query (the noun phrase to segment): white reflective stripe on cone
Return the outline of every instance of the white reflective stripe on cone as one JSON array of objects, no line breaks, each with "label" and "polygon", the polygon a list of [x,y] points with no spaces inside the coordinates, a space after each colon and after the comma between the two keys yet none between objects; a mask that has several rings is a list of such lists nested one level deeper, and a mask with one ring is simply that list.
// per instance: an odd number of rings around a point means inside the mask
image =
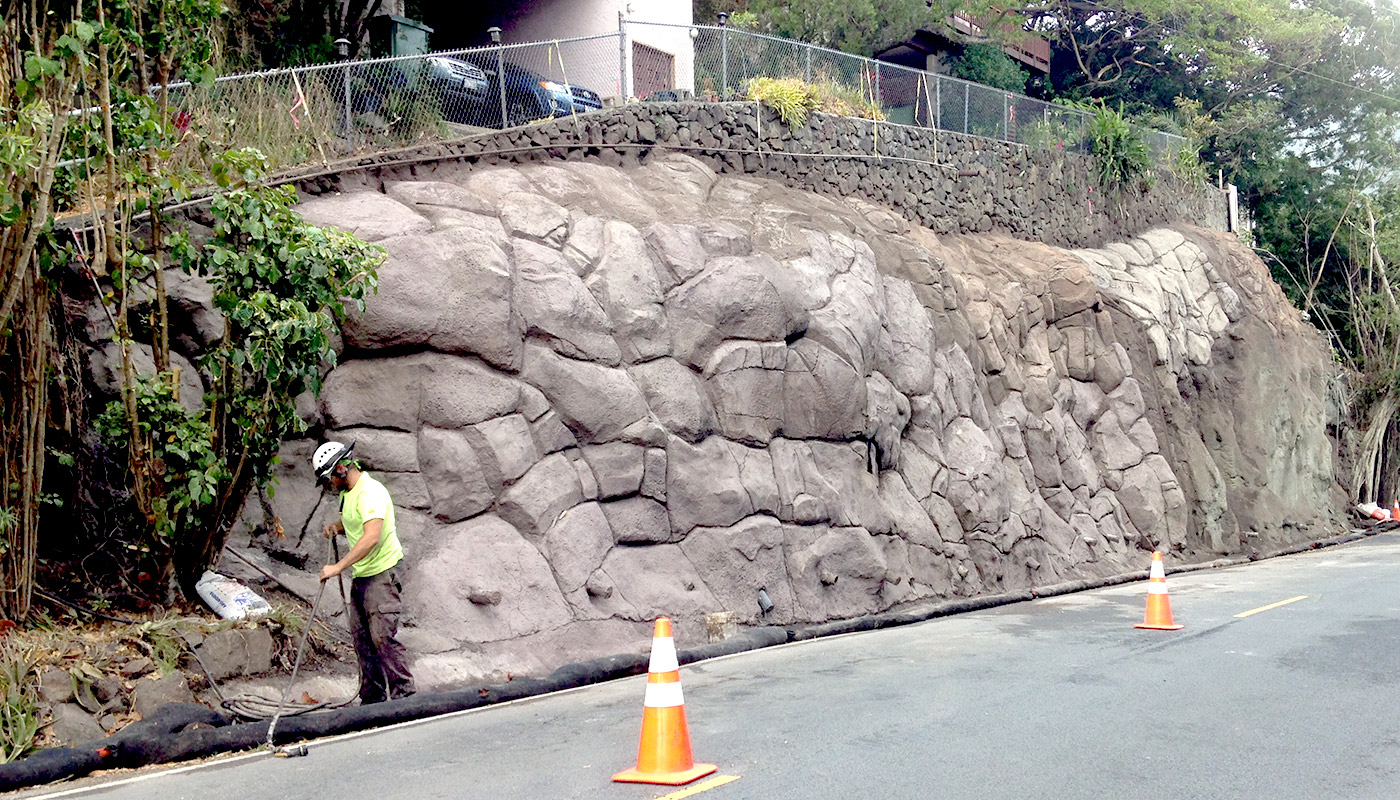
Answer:
[{"label": "white reflective stripe on cone", "polygon": [[1149,583],[1148,592],[1150,594],[1168,595],[1168,592],[1164,583]]},{"label": "white reflective stripe on cone", "polygon": [[1149,578],[1159,578],[1164,579],[1165,577],[1163,562],[1154,560],[1152,563]]},{"label": "white reflective stripe on cone", "polygon": [[645,695],[644,706],[654,708],[678,707],[684,705],[681,683],[677,681],[668,683],[648,683]]},{"label": "white reflective stripe on cone", "polygon": [[649,665],[649,673],[664,673],[678,670],[678,662],[674,639],[670,637],[654,638]]}]

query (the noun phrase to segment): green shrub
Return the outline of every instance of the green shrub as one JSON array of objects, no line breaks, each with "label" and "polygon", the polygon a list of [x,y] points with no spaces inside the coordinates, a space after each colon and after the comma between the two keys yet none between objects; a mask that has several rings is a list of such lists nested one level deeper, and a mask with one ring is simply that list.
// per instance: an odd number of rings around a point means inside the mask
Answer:
[{"label": "green shrub", "polygon": [[791,127],[799,127],[804,124],[810,112],[815,111],[841,116],[885,121],[886,117],[876,103],[858,89],[833,82],[808,84],[797,78],[779,78],[757,77],[749,81],[746,94],[749,100],[762,102],[774,108],[782,120]]},{"label": "green shrub", "polygon": [[1142,190],[1150,183],[1151,154],[1142,137],[1120,112],[1101,104],[1096,107],[1088,129],[1096,179],[1101,189],[1110,193]]},{"label": "green shrub", "polygon": [[804,124],[810,112],[818,108],[818,102],[811,90],[804,82],[796,78],[780,78],[756,77],[749,82],[747,92],[748,99],[764,103],[775,109],[783,121],[791,127],[799,127]]}]

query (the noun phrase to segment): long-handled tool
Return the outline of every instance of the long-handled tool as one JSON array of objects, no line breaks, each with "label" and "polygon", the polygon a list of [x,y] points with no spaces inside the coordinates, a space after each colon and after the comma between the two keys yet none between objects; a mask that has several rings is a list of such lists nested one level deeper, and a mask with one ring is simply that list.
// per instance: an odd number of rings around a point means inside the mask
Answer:
[{"label": "long-handled tool", "polygon": [[[351,612],[344,584],[343,572],[337,574],[337,578],[342,599],[344,613],[348,616]],[[333,557],[334,559],[333,563],[339,563],[340,559],[337,536],[333,534],[330,538]]]},{"label": "long-handled tool", "polygon": [[292,672],[288,682],[282,693],[277,709],[269,724],[266,744],[277,757],[294,757],[307,755],[308,751],[304,743],[291,747],[276,747],[274,740],[275,730],[285,705],[289,693],[295,682],[298,671],[303,659],[306,645],[324,592],[325,582],[321,581],[313,603],[311,613],[306,623],[298,649]]}]

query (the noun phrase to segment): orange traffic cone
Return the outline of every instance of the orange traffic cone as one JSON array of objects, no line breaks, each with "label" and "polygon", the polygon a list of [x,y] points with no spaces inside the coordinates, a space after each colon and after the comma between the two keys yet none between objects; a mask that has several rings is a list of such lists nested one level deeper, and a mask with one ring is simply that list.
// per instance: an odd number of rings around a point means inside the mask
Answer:
[{"label": "orange traffic cone", "polygon": [[1400,499],[1397,499],[1394,504],[1391,514],[1390,519],[1393,520],[1400,520]]},{"label": "orange traffic cone", "polygon": [[694,763],[685,713],[677,658],[670,619],[662,617],[656,620],[644,706],[644,713],[636,768],[614,774],[612,781],[671,785],[681,785],[716,771],[717,765]]},{"label": "orange traffic cone", "polygon": [[1149,579],[1148,595],[1145,618],[1143,622],[1134,626],[1137,628],[1163,630],[1179,630],[1184,626],[1174,624],[1165,579],[1165,573],[1161,553],[1154,550]]}]

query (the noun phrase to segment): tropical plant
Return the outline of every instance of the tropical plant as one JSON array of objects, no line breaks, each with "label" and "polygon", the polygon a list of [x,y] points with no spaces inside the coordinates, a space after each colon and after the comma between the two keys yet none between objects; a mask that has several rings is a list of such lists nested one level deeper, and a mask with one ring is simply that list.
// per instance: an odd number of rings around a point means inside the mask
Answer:
[{"label": "tropical plant", "polygon": [[778,78],[758,77],[750,81],[747,88],[747,99],[762,102],[775,109],[782,120],[791,127],[799,127],[804,124],[809,113],[819,107],[819,102],[809,87],[798,78]]},{"label": "tropical plant", "polygon": [[11,640],[0,644],[0,763],[7,763],[23,756],[33,749],[39,727],[39,713],[34,668],[38,661],[35,648],[18,644]]},{"label": "tropical plant", "polygon": [[813,84],[810,89],[817,102],[817,110],[834,115],[884,121],[886,116],[880,106],[874,100],[868,91],[842,84],[828,81]]},{"label": "tropical plant", "polygon": [[101,30],[64,3],[5,3],[0,18],[0,507],[13,522],[0,528],[0,616],[18,620],[28,612],[35,571],[51,383],[57,347],[52,324],[51,270],[57,255],[51,217],[55,180],[72,116],[70,111],[90,60],[90,48]]},{"label": "tropical plant", "polygon": [[1107,193],[1114,194],[1145,189],[1150,178],[1151,154],[1141,135],[1120,112],[1099,103],[1089,124],[1089,134],[1095,177],[1100,188]]},{"label": "tropical plant", "polygon": [[840,116],[855,117],[883,121],[885,116],[877,103],[867,94],[858,89],[833,82],[808,84],[797,78],[779,78],[757,77],[749,82],[746,92],[747,99],[763,102],[774,108],[785,123],[792,127],[804,125],[812,110]]}]

